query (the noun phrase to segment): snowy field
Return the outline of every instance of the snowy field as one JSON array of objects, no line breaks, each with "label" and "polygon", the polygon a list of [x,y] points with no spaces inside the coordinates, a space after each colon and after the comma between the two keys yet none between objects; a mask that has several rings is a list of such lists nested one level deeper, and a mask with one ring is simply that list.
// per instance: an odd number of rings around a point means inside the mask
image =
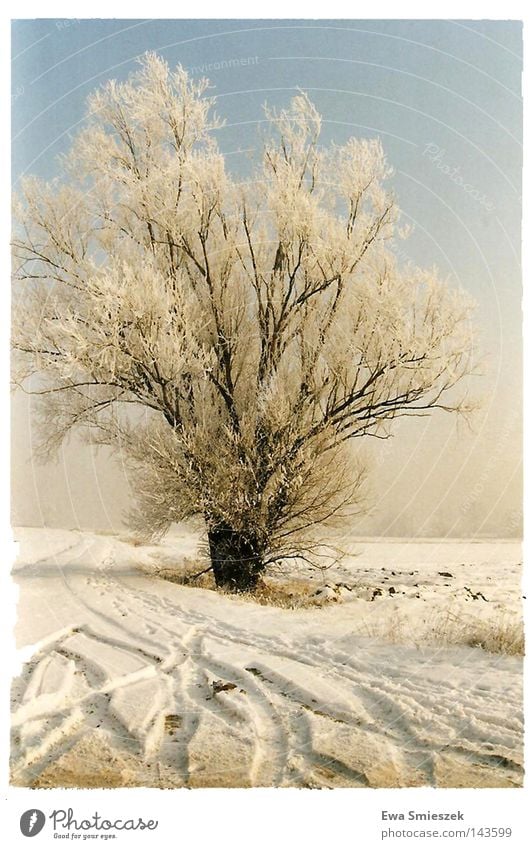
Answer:
[{"label": "snowy field", "polygon": [[15,533],[21,549],[12,574],[20,590],[16,636],[21,671],[13,686],[12,783],[31,787],[74,786],[244,787],[255,786],[338,787],[397,787],[426,785],[448,787],[519,786],[522,782],[521,657],[507,649],[486,651],[483,636],[513,633],[521,618],[521,552],[518,542],[355,540],[348,546],[353,556],[325,573],[298,572],[317,604],[296,610],[261,606],[250,600],[169,582],[156,576],[158,569],[196,558],[197,538],[178,528],[159,545],[144,547],[128,543],[124,537],[83,532],[23,528]]}]

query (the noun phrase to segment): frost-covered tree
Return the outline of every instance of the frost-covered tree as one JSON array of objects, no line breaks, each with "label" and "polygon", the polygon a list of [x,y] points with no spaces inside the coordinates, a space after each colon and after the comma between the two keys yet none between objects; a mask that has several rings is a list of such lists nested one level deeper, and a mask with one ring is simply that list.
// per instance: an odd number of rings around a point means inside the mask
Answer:
[{"label": "frost-covered tree", "polygon": [[387,438],[394,418],[441,409],[458,412],[466,406],[455,387],[471,370],[472,341],[469,298],[428,271],[397,263],[391,243],[398,233],[398,209],[385,184],[390,173],[379,141],[352,138],[342,146],[319,147],[320,116],[305,94],[298,94],[286,110],[266,112],[271,126],[253,176],[243,182],[230,173],[214,138],[219,127],[205,79],[195,83],[180,66],[172,72],[158,56],[147,55],[127,83],[110,82],[90,97],[86,125],[62,161],[62,177],[49,183],[26,178],[16,202],[14,243],[17,281],[14,328],[18,382],[40,398],[44,446],[52,451],[74,427],[84,429],[92,439],[124,453],[135,473],[136,521],[147,533],[161,533],[172,523],[199,513],[204,517],[216,583],[236,589],[253,588],[266,565],[285,557],[303,557],[313,562],[321,547],[318,529],[362,504],[364,471],[352,447],[363,437]]}]

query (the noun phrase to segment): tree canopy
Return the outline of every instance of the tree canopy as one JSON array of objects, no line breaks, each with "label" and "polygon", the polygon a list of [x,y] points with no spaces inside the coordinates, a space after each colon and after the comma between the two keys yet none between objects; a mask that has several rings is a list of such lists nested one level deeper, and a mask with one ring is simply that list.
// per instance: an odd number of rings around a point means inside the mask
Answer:
[{"label": "tree canopy", "polygon": [[[387,437],[397,416],[425,415],[432,410],[465,411],[470,405],[456,390],[473,368],[472,299],[430,270],[400,264],[392,246],[400,233],[399,210],[386,182],[391,174],[379,140],[350,138],[344,145],[319,146],[321,117],[305,94],[297,94],[286,109],[266,111],[271,125],[252,175],[244,180],[231,173],[216,140],[220,126],[206,80],[193,81],[181,67],[171,70],[161,58],[149,53],[126,83],[109,82],[89,98],[86,124],[61,162],[61,177],[49,183],[26,177],[16,202],[14,239],[16,290],[13,328],[18,382],[39,396],[44,448],[52,451],[74,427],[84,429],[92,439],[123,452],[135,473],[136,523],[148,533],[162,533],[171,523],[199,513],[205,518],[214,563],[219,560],[220,582],[240,588],[239,574],[250,564],[249,587],[272,560],[298,555],[313,561],[321,544],[315,529],[362,505],[365,469],[352,449],[362,437]],[[229,560],[236,578],[221,573]]]}]

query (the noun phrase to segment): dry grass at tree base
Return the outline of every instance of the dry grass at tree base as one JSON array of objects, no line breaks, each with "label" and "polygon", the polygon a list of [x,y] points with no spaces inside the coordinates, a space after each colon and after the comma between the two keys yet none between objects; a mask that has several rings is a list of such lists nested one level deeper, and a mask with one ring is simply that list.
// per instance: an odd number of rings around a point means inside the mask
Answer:
[{"label": "dry grass at tree base", "polygon": [[[317,595],[319,585],[315,582],[309,580],[294,578],[290,576],[265,576],[260,578],[257,587],[254,591],[238,593],[239,598],[265,606],[270,606],[286,609],[296,609],[322,607],[331,603],[335,600]],[[155,571],[150,570],[149,574],[162,579],[181,585],[221,592],[225,594],[235,595],[229,591],[217,588],[212,571],[205,571],[209,568],[199,563],[192,563],[186,559],[182,564],[168,564],[157,567]]]}]

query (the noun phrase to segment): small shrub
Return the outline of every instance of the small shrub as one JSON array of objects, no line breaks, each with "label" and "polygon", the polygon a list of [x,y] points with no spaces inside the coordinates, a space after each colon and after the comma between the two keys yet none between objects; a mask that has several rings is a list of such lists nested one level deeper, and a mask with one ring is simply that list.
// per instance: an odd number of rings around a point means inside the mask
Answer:
[{"label": "small shrub", "polygon": [[490,653],[523,656],[525,651],[523,622],[507,620],[502,618],[497,621],[483,621],[467,624],[463,630],[463,638],[464,644],[474,647],[479,647]]},{"label": "small shrub", "polygon": [[383,621],[375,623],[364,622],[363,633],[368,636],[378,638],[394,644],[402,644],[413,643],[419,647],[432,644],[477,647],[493,654],[524,656],[524,629],[522,621],[505,614],[489,619],[466,619],[463,615],[448,610],[435,614],[424,630],[420,629],[412,635],[412,625],[407,618],[403,618],[397,613]]}]

